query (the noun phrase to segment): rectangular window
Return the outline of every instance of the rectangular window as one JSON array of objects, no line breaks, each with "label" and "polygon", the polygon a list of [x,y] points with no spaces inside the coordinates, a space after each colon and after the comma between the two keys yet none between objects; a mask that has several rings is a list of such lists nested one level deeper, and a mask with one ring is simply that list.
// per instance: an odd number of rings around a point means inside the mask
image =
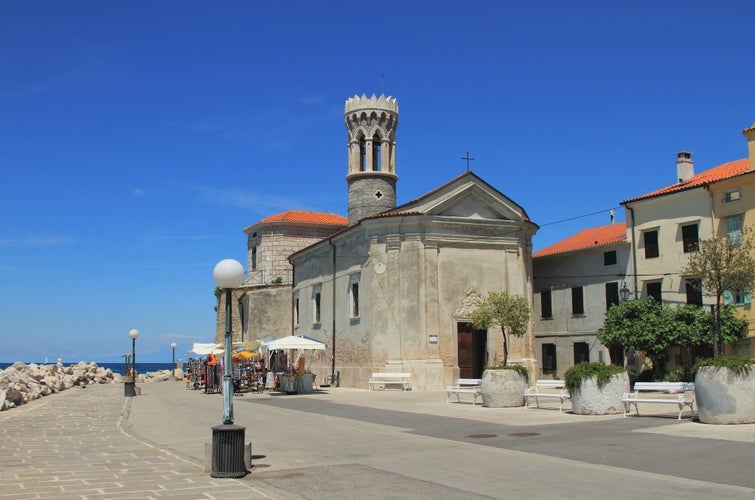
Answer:
[{"label": "rectangular window", "polygon": [[541,297],[541,318],[552,318],[552,299],[550,290],[545,290],[540,293]]},{"label": "rectangular window", "polygon": [[732,203],[740,200],[741,198],[741,193],[739,189],[732,189],[734,190],[729,190],[724,193],[724,200],[723,198],[724,203]]},{"label": "rectangular window", "polygon": [[692,305],[703,306],[701,284],[701,279],[685,279],[686,299],[686,303]]},{"label": "rectangular window", "polygon": [[294,323],[297,327],[299,324],[299,295],[297,291],[294,296]]},{"label": "rectangular window", "polygon": [[586,342],[575,342],[573,345],[574,361],[574,365],[582,362],[589,362],[589,344]]},{"label": "rectangular window", "polygon": [[359,285],[360,275],[355,275],[350,277],[349,296],[350,294],[350,310],[352,318],[356,318],[360,316],[359,301]]},{"label": "rectangular window", "polygon": [[580,315],[584,314],[583,293],[583,287],[574,287],[571,289],[572,297],[572,315]]},{"label": "rectangular window", "polygon": [[724,304],[729,305],[729,304],[736,305],[743,305],[751,303],[751,296],[750,292],[738,290],[725,290],[723,293],[723,298]]},{"label": "rectangular window", "polygon": [[740,214],[735,216],[727,217],[725,221],[727,236],[731,245],[739,245],[741,240],[742,234],[742,217]]},{"label": "rectangular window", "polygon": [[321,323],[321,285],[315,285],[313,289],[313,317],[313,321],[316,325]]},{"label": "rectangular window", "polygon": [[617,263],[617,254],[616,250],[614,250],[610,251],[604,252],[604,264],[605,266],[614,265]]},{"label": "rectangular window", "polygon": [[552,343],[543,343],[542,346],[542,371],[555,371],[557,368],[556,345]]},{"label": "rectangular window", "polygon": [[258,247],[254,246],[251,251],[251,264],[252,270],[256,270],[257,268],[257,248]]},{"label": "rectangular window", "polygon": [[699,248],[698,225],[696,224],[691,224],[682,226],[682,230],[683,248],[684,253],[696,252]]},{"label": "rectangular window", "polygon": [[662,282],[658,281],[659,282],[651,282],[646,284],[646,291],[648,297],[653,297],[657,302],[662,303]]},{"label": "rectangular window", "polygon": [[610,282],[605,284],[606,310],[608,310],[611,306],[615,304],[619,304],[619,286],[618,282]]},{"label": "rectangular window", "polygon": [[659,257],[658,234],[658,230],[653,230],[651,231],[645,231],[643,235],[645,251],[645,258],[654,258]]}]

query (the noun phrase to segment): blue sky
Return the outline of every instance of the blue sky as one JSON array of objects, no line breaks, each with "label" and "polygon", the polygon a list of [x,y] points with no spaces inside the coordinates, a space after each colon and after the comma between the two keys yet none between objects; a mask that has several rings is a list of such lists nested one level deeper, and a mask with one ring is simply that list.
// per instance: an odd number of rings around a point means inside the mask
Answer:
[{"label": "blue sky", "polygon": [[522,206],[541,228],[533,241],[536,251],[583,228],[609,223],[608,211],[624,200],[675,182],[675,152],[692,150],[697,172],[748,155],[742,130],[755,121],[755,65],[751,51],[755,1],[718,2],[687,0],[644,1],[436,2],[75,1],[4,0],[0,5],[0,305],[0,362],[49,360],[116,362],[132,347],[127,331],[138,328],[137,361],[170,361],[172,341],[180,358],[194,341],[212,341],[215,323],[212,269],[217,261],[230,257],[245,263],[246,240],[242,229],[263,217],[291,208],[346,213],[346,135],[343,119],[344,100],[355,94],[383,93],[399,98],[400,120],[397,137],[398,203],[408,201],[463,173],[468,150],[473,171]]}]

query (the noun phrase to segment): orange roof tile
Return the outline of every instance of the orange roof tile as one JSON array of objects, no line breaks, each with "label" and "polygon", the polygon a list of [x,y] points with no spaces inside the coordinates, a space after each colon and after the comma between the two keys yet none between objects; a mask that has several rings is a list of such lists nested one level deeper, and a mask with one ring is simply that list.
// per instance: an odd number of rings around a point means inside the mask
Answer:
[{"label": "orange roof tile", "polygon": [[622,204],[672,193],[704,186],[748,172],[749,164],[749,160],[746,158],[722,164],[702,172],[694,176],[684,183],[674,184],[640,196],[623,201]]},{"label": "orange roof tile", "polygon": [[334,225],[347,226],[349,222],[347,218],[337,214],[318,212],[293,210],[289,210],[284,212],[267,217],[260,220],[261,223],[287,222]]},{"label": "orange roof tile", "polygon": [[603,226],[585,229],[567,238],[534,253],[532,258],[537,258],[576,251],[603,246],[624,241],[626,240],[626,223],[622,222]]}]

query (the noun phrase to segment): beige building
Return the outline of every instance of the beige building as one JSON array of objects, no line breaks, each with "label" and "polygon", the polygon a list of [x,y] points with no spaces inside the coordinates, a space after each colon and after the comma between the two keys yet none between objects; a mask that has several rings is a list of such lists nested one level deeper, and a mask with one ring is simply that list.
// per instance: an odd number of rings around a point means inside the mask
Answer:
[{"label": "beige building", "polygon": [[[626,210],[627,236],[632,251],[630,264],[631,286],[635,298],[654,297],[665,305],[692,304],[707,306],[715,303],[715,297],[704,295],[695,279],[683,275],[682,270],[688,262],[689,255],[697,250],[699,240],[720,236],[734,236],[745,227],[752,228],[752,211],[755,204],[755,188],[753,184],[753,167],[755,151],[755,134],[753,127],[743,131],[748,140],[749,158],[724,163],[695,175],[691,152],[677,153],[676,182],[660,189],[622,202]],[[726,301],[735,304],[741,312],[752,320],[748,334],[750,339],[730,347],[752,356],[753,318],[749,291],[731,290],[725,294]],[[689,364],[693,352],[678,352],[669,364],[669,368]]]},{"label": "beige building", "polygon": [[[501,330],[475,331],[468,321],[476,300],[493,290],[532,297],[531,239],[538,227],[530,221],[524,209],[469,171],[407,204],[395,208],[397,174],[395,133],[398,123],[398,105],[395,99],[362,96],[349,99],[344,109],[349,141],[347,177],[350,227],[295,253],[289,259],[294,267],[294,333],[307,335],[327,343],[329,350],[313,363],[313,370],[320,378],[338,370],[342,385],[366,388],[370,373],[377,371],[410,372],[414,389],[442,389],[459,377],[480,377],[485,365],[502,361]],[[532,328],[523,339],[511,339],[511,360],[534,366]]]}]

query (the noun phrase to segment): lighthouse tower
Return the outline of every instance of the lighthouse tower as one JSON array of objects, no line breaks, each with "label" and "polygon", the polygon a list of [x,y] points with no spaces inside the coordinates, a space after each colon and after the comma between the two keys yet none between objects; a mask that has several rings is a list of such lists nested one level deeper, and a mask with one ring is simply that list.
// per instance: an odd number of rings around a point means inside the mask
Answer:
[{"label": "lighthouse tower", "polygon": [[372,95],[369,99],[364,93],[361,97],[355,96],[346,100],[344,117],[348,135],[348,172],[346,178],[348,186],[348,221],[351,226],[364,218],[395,208],[396,204],[396,147],[395,134],[398,123],[398,104],[396,98]]}]

